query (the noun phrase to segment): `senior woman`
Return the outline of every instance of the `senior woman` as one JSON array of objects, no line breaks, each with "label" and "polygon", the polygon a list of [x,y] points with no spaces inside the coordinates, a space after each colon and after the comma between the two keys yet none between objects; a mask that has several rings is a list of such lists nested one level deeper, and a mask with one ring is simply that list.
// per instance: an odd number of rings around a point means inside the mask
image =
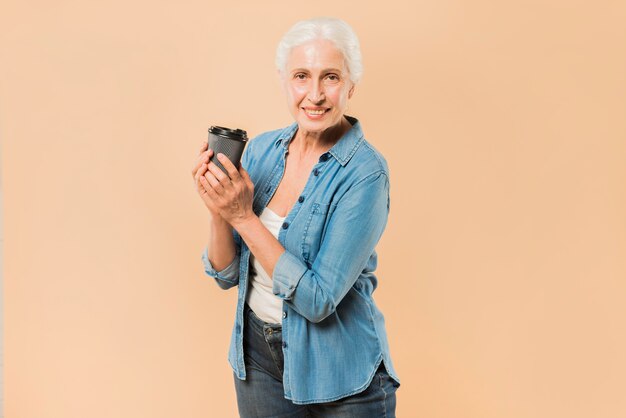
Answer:
[{"label": "senior woman", "polygon": [[294,122],[289,126],[260,134],[249,142],[238,168],[220,153],[216,156],[226,169],[226,174],[209,160],[213,153],[204,142],[192,171],[198,192],[210,213],[211,231],[208,245],[201,255],[205,271],[224,290],[238,285],[238,299],[228,358],[233,370],[239,412],[242,417],[295,417],[318,416],[395,417],[396,391],[400,384],[391,359],[383,316],[371,296],[379,281],[374,273],[377,263],[375,248],[386,226],[389,209],[389,175],[386,159],[365,139],[359,120],[344,113],[362,72],[359,42],[351,27],[341,19],[317,18],[298,22],[284,36],[277,47],[276,64]]}]

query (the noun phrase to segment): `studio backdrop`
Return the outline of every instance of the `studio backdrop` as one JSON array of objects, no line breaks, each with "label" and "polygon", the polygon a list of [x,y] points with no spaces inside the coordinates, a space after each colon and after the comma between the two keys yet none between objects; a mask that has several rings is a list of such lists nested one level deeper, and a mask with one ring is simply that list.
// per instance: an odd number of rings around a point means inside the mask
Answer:
[{"label": "studio backdrop", "polygon": [[365,70],[347,112],[361,120],[366,139],[386,157],[390,170],[390,221],[377,249],[379,286],[373,295],[385,318],[391,354],[402,384],[397,393],[399,417],[458,418],[612,418],[626,415],[625,313],[626,241],[626,68],[623,2],[453,0],[364,2],[112,1],[105,2],[4,0],[0,14],[0,137],[2,141],[4,324],[4,413],[7,418],[152,418],[235,417],[237,413],[233,375],[227,360],[237,290],[223,291],[204,273],[200,255],[208,240],[208,212],[197,193],[190,172],[210,124],[246,129],[251,137],[293,123],[274,66],[274,52],[281,35],[299,19],[328,15],[345,19],[360,36]]}]

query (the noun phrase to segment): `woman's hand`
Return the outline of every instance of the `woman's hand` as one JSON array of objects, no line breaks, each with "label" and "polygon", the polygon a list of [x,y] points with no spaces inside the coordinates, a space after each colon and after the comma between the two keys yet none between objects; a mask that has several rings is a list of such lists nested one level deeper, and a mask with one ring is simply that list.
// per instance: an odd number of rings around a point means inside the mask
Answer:
[{"label": "woman's hand", "polygon": [[207,172],[209,159],[213,153],[212,149],[207,150],[208,146],[208,142],[206,139],[201,146],[199,155],[197,160],[194,164],[191,171],[198,193],[209,210],[214,219],[221,218],[218,207],[213,202],[200,180],[204,175]]},{"label": "woman's hand", "polygon": [[[246,170],[240,165],[238,170],[229,159],[225,155],[218,153],[217,158],[227,171],[227,175],[215,164],[207,160],[208,162],[207,169],[205,173],[199,177],[200,184],[206,193],[210,202],[218,211],[221,217],[234,227],[238,224],[251,218],[255,215],[252,209],[252,205],[254,192],[254,186]],[[213,150],[209,150],[210,156]]]}]

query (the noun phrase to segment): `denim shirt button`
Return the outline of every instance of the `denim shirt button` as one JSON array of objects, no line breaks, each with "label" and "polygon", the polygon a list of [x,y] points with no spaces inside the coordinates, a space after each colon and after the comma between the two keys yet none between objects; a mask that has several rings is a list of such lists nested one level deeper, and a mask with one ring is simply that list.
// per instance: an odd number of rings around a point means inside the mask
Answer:
[{"label": "denim shirt button", "polygon": [[283,317],[283,319],[287,317],[287,312],[283,312],[282,319]]},{"label": "denim shirt button", "polygon": [[269,193],[271,189],[271,186],[268,186],[265,191],[267,193]]},{"label": "denim shirt button", "polygon": [[326,154],[321,155],[320,160],[320,161],[324,162],[328,160],[329,158],[328,154],[324,153]]},{"label": "denim shirt button", "polygon": [[319,172],[320,171],[316,168],[315,170],[314,168],[313,174],[316,176],[318,176]]},{"label": "denim shirt button", "polygon": [[304,196],[299,196],[298,201],[299,202],[301,203],[304,202],[305,199]]},{"label": "denim shirt button", "polygon": [[284,349],[285,348],[287,347],[287,344],[284,340],[282,345]]},{"label": "denim shirt button", "polygon": [[285,222],[282,224],[282,228],[284,229],[287,229],[289,225],[287,222]]}]

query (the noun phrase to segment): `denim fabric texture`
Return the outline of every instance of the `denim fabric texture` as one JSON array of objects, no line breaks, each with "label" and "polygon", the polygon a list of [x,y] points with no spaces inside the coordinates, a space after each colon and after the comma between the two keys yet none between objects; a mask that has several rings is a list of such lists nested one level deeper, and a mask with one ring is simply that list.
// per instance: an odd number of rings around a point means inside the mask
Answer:
[{"label": "denim fabric texture", "polygon": [[[277,239],[286,250],[278,259],[273,272],[273,293],[283,300],[282,331],[282,349],[284,360],[282,375],[284,398],[298,404],[330,402],[361,392],[368,388],[382,363],[398,388],[400,381],[392,363],[383,315],[371,297],[379,282],[374,272],[377,266],[376,246],[386,226],[390,207],[388,166],[382,154],[365,140],[359,120],[350,116],[344,116],[353,126],[331,149],[322,155],[312,170],[301,195],[287,215]],[[253,211],[258,216],[268,204],[284,174],[288,146],[299,126],[294,122],[288,127],[263,133],[250,140],[244,151],[241,163],[248,172],[254,185]],[[238,286],[238,299],[228,355],[228,360],[237,379],[246,380],[244,349],[244,309],[248,284],[250,250],[234,228],[233,231],[237,252],[232,264],[217,272],[208,259],[206,246],[202,254],[205,273],[213,278],[221,289]]]},{"label": "denim fabric texture", "polygon": [[236,392],[239,416],[243,418],[276,417],[284,418],[289,417],[299,418],[308,417],[333,418],[363,417],[372,418],[395,418],[397,384],[389,376],[381,363],[372,381],[366,390],[332,402],[298,405],[284,398],[282,376],[284,365],[282,346],[282,330],[279,324],[265,322],[256,315],[246,303],[244,310],[244,357],[246,365],[246,380],[239,380],[233,372]]}]

